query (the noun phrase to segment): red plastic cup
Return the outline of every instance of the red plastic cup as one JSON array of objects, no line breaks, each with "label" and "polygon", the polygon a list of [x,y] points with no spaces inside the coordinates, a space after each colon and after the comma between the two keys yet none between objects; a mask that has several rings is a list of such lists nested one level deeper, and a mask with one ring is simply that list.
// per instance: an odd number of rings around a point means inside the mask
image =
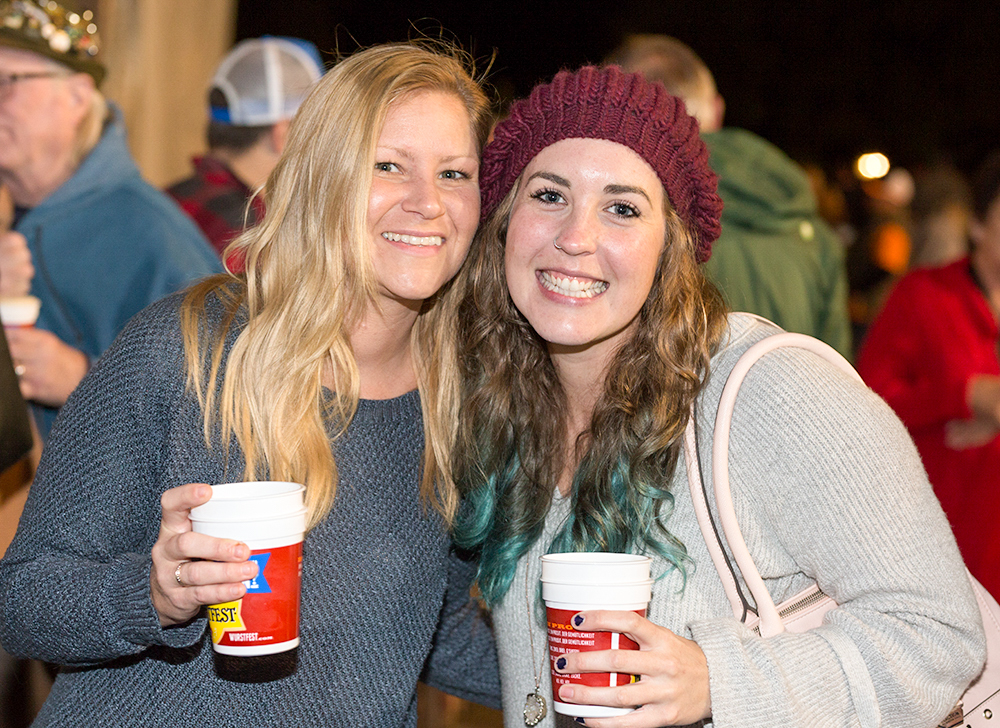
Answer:
[{"label": "red plastic cup", "polygon": [[[221,538],[234,539],[247,544],[251,551],[250,559],[259,565],[258,576],[245,582],[248,591],[240,600],[208,606],[208,614],[214,651],[221,654],[237,656],[256,656],[273,654],[293,649],[299,645],[299,619],[302,549],[307,511],[302,505],[302,486],[293,492],[288,483],[243,483],[213,486],[213,499],[203,506],[191,510],[193,531]],[[248,495],[243,498],[237,496],[242,488]],[[299,506],[292,510],[296,496]]]},{"label": "red plastic cup", "polygon": [[546,606],[548,639],[555,713],[578,717],[609,717],[627,714],[634,709],[560,702],[558,696],[559,686],[566,684],[611,687],[628,684],[637,680],[636,676],[618,673],[591,673],[565,674],[555,672],[555,662],[561,655],[572,652],[618,649],[638,649],[638,644],[619,632],[591,632],[574,629],[570,620],[577,613],[585,610],[604,609],[634,611],[644,617],[651,594],[652,581],[649,577],[651,558],[629,554],[607,553],[566,553],[542,555],[542,595]]}]

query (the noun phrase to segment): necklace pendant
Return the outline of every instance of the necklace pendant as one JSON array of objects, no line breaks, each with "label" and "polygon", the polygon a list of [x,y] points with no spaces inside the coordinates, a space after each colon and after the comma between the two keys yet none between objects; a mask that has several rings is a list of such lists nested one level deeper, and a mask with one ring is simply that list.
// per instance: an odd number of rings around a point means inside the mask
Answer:
[{"label": "necklace pendant", "polygon": [[526,699],[523,712],[524,720],[526,726],[535,726],[547,715],[547,707],[545,699],[540,693],[540,689],[537,686],[534,691],[526,696]]}]

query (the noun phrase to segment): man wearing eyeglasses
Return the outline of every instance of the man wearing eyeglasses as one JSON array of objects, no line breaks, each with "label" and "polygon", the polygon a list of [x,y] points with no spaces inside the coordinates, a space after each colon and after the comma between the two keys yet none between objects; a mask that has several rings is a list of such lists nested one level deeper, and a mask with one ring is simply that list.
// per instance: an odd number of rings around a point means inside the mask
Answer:
[{"label": "man wearing eyeglasses", "polygon": [[220,263],[196,226],[164,195],[143,181],[127,150],[120,112],[98,90],[106,70],[98,59],[98,34],[90,12],[79,14],[48,0],[0,0],[0,181],[15,204],[11,230],[0,232],[0,296],[29,292],[43,300],[37,327],[7,332],[24,397],[32,402],[40,433],[45,439],[58,409],[129,318],[146,305],[200,277],[221,270]]}]

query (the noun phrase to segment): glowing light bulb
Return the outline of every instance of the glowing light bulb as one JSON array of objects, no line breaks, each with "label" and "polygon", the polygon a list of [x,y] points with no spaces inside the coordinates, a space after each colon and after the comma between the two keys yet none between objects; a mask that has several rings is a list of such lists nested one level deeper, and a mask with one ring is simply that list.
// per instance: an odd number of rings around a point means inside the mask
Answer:
[{"label": "glowing light bulb", "polygon": [[861,154],[856,161],[856,169],[859,176],[864,179],[879,179],[885,176],[889,172],[890,166],[888,158],[883,154],[877,152]]}]

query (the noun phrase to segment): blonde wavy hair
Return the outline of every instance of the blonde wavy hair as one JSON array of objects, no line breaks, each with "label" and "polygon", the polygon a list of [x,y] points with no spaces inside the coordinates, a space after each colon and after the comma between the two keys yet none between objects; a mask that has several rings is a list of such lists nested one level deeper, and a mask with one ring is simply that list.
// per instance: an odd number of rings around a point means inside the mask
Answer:
[{"label": "blonde wavy hair", "polygon": [[[244,233],[226,250],[226,259],[242,259],[243,272],[220,275],[196,285],[186,294],[181,311],[189,386],[196,394],[204,412],[205,443],[222,446],[228,458],[233,437],[244,455],[244,479],[270,478],[305,483],[310,526],[314,525],[333,507],[338,479],[327,426],[332,427],[334,439],[344,433],[357,409],[360,373],[347,335],[369,306],[377,306],[376,277],[368,244],[367,213],[378,138],[389,107],[405,95],[426,90],[454,94],[464,104],[480,151],[492,123],[488,99],[472,75],[472,60],[456,49],[436,42],[374,46],[349,56],[328,72],[303,104],[292,123],[284,152],[265,185],[266,216],[258,226]],[[410,337],[424,420],[425,446],[421,492],[450,522],[458,501],[447,460],[456,422],[458,383],[453,326],[447,325],[457,306],[447,284],[434,298],[425,302]],[[209,326],[205,313],[206,297],[216,296],[226,311],[220,326]],[[326,396],[320,381],[325,367],[332,373],[334,395]],[[226,357],[227,337],[235,323],[240,331]]]}]

